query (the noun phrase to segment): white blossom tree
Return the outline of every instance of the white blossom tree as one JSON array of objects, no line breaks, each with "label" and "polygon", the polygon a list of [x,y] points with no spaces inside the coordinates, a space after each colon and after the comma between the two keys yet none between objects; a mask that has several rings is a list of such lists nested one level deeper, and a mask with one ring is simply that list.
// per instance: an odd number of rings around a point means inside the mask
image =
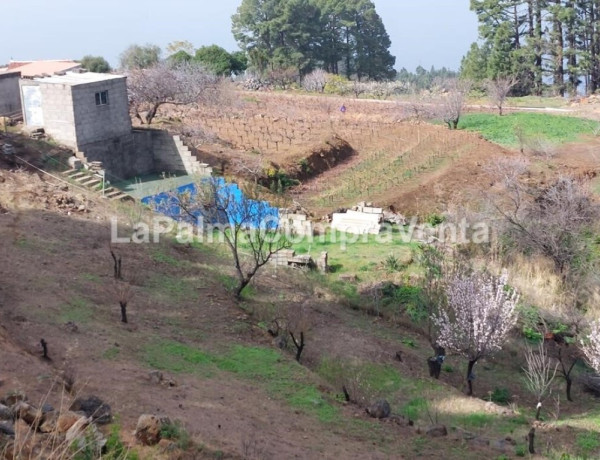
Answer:
[{"label": "white blossom tree", "polygon": [[472,382],[474,378],[473,368],[479,359],[486,357],[501,349],[509,332],[515,325],[517,318],[515,309],[519,297],[516,292],[507,288],[507,274],[503,273],[500,277],[496,277],[479,273],[469,274],[462,274],[454,276],[446,285],[447,305],[434,316],[433,320],[439,331],[438,343],[449,351],[459,354],[468,360],[467,380],[469,396],[473,393]]},{"label": "white blossom tree", "polygon": [[[149,68],[131,70],[127,76],[128,95],[136,117],[143,123],[150,124],[154,118],[160,106],[165,104],[184,105],[201,104],[205,105],[216,104],[220,96],[220,80],[197,64],[183,63],[175,65],[165,60]],[[144,117],[140,114],[145,110]]]},{"label": "white blossom tree", "polygon": [[590,334],[588,336],[587,341],[582,341],[582,350],[586,358],[589,365],[598,373],[600,373],[600,320],[592,322]]},{"label": "white blossom tree", "polygon": [[487,94],[492,103],[498,108],[499,114],[501,117],[503,114],[503,106],[510,91],[519,81],[513,77],[508,78],[498,77],[499,78],[488,80],[486,83]]},{"label": "white blossom tree", "polygon": [[323,69],[317,68],[310,73],[305,76],[302,81],[302,85],[305,90],[310,92],[314,92],[323,93],[327,83],[328,75]]}]

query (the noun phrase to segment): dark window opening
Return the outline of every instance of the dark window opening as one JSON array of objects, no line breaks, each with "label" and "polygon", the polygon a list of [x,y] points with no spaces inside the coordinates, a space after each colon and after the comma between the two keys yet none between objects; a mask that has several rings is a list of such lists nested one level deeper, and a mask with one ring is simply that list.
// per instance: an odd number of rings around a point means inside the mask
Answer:
[{"label": "dark window opening", "polygon": [[108,92],[106,89],[105,91],[97,92],[95,93],[95,97],[96,105],[106,105],[109,103],[108,100]]}]

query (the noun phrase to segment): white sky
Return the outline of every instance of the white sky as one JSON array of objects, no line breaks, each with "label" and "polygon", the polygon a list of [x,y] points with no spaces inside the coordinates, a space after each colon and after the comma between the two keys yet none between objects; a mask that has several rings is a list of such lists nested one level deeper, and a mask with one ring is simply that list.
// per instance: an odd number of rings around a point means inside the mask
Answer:
[{"label": "white sky", "polygon": [[[164,47],[173,40],[188,40],[198,47],[215,43],[231,51],[238,48],[231,34],[231,18],[242,0],[24,0],[0,0],[0,65],[11,60],[60,59],[78,59],[87,54],[104,56],[113,66],[117,64],[119,55],[128,45],[151,43]],[[373,0],[392,40],[391,52],[397,57],[396,67],[414,70],[418,64],[428,68],[432,65],[458,69],[461,57],[466,53],[471,43],[477,39],[477,23],[475,14],[469,11],[469,0]]]}]

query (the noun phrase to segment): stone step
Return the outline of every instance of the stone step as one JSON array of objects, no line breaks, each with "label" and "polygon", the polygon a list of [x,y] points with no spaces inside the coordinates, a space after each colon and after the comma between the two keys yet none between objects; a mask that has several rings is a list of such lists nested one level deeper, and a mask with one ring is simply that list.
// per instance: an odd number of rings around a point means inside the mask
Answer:
[{"label": "stone step", "polygon": [[111,201],[115,201],[129,198],[129,196],[128,195],[124,193],[120,193],[120,194],[113,196],[109,198]]},{"label": "stone step", "polygon": [[68,171],[64,174],[69,178],[75,180],[79,178],[90,176],[85,172],[77,171]]},{"label": "stone step", "polygon": [[107,192],[105,191],[104,197],[111,199],[115,197],[121,195],[125,195],[119,190],[114,190],[114,188],[111,192]]},{"label": "stone step", "polygon": [[93,177],[90,174],[86,172],[82,174],[82,175],[75,178],[75,182],[77,182],[81,183],[86,181]]},{"label": "stone step", "polygon": [[94,186],[99,185],[102,183],[102,180],[97,178],[93,178],[86,181],[80,182],[81,185],[86,187],[90,188]]}]

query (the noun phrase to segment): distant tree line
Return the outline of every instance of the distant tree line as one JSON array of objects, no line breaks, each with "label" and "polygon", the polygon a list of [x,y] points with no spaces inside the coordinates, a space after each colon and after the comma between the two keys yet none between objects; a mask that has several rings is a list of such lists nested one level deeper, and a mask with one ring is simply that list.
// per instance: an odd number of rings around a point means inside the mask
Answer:
[{"label": "distant tree line", "polygon": [[430,70],[427,70],[421,66],[418,66],[415,72],[411,72],[404,68],[399,71],[397,75],[397,80],[414,90],[419,90],[430,89],[435,86],[440,86],[445,81],[457,78],[458,76],[458,72],[450,70],[445,67],[437,70],[433,65]]},{"label": "distant tree line", "polygon": [[600,89],[600,0],[471,0],[471,10],[478,14],[481,43],[473,43],[469,51],[462,61],[461,75],[478,83],[487,79],[514,78],[519,82],[511,89],[514,95],[540,95],[548,88],[557,96],[576,95],[583,83],[588,93],[593,93]]},{"label": "distant tree line", "polygon": [[389,52],[391,41],[372,0],[244,0],[232,18],[232,31],[241,49],[247,53],[250,65],[255,71],[263,73],[280,69],[293,68],[303,77],[316,68],[322,68],[330,74],[343,74],[348,78],[379,80],[393,79],[397,73],[394,69],[395,59]]},{"label": "distant tree line", "polygon": [[[244,52],[240,51],[229,53],[223,48],[216,45],[205,46],[195,49],[191,43],[186,41],[173,41],[166,48],[168,55],[166,59],[172,65],[187,64],[199,64],[207,71],[219,76],[227,76],[243,73],[247,66],[247,60]],[[120,69],[128,71],[151,68],[161,62],[162,51],[160,47],[150,44],[142,45],[132,44],[120,56]]]}]

